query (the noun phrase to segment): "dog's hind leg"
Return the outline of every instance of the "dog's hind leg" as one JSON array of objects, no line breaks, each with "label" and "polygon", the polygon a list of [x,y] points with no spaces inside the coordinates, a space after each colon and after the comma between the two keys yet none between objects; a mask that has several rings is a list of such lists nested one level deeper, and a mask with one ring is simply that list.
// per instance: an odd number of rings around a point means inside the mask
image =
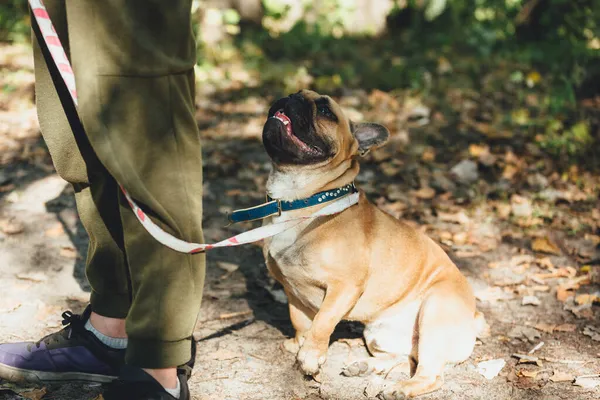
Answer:
[{"label": "dog's hind leg", "polygon": [[400,382],[384,390],[379,398],[386,400],[395,400],[409,398],[438,390],[444,384],[443,371],[446,363],[460,363],[469,357],[475,344],[476,328],[474,305],[469,302],[451,283],[438,283],[425,299],[418,315],[413,340],[413,347],[409,358],[411,366],[411,378],[406,381]]},{"label": "dog's hind leg", "polygon": [[413,330],[418,312],[418,302],[405,305],[400,309],[390,308],[381,317],[366,325],[364,332],[365,341],[371,357],[360,359],[345,366],[341,373],[346,376],[365,376],[373,373],[380,374],[387,374],[393,369],[399,371],[407,370],[407,360],[412,347]]}]

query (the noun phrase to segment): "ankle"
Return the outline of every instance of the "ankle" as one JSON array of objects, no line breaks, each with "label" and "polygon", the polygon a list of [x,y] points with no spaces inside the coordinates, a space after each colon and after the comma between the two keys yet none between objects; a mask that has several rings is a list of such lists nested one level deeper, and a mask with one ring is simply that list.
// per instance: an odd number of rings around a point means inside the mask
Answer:
[{"label": "ankle", "polygon": [[98,314],[92,312],[90,316],[90,322],[95,329],[101,333],[107,336],[114,338],[127,338],[127,334],[125,328],[125,319],[120,319],[105,317]]},{"label": "ankle", "polygon": [[177,387],[178,378],[177,375],[177,368],[153,369],[148,369],[144,368],[143,370],[150,375],[157,381],[165,388],[169,389],[173,389]]}]

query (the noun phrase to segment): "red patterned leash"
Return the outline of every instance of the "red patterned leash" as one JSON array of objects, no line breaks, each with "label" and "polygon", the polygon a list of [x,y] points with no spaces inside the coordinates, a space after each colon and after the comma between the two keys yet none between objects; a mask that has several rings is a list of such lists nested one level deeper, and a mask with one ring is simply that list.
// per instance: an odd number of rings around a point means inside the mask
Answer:
[{"label": "red patterned leash", "polygon": [[[134,201],[124,187],[120,186],[136,217],[152,237],[162,244],[178,252],[193,254],[219,247],[230,247],[259,241],[277,234],[294,227],[307,219],[336,214],[357,203],[359,194],[354,193],[341,198],[329,204],[317,212],[309,216],[284,221],[263,226],[240,234],[214,244],[203,244],[187,242],[177,238],[163,230],[154,223]],[[70,63],[42,0],[28,0],[32,11],[48,49],[67,87],[75,105],[78,106],[78,101],[74,74]]]},{"label": "red patterned leash", "polygon": [[40,29],[41,33],[55,63],[67,87],[76,107],[78,103],[74,74],[67,56],[62,45],[42,0],[29,0],[30,7]]}]

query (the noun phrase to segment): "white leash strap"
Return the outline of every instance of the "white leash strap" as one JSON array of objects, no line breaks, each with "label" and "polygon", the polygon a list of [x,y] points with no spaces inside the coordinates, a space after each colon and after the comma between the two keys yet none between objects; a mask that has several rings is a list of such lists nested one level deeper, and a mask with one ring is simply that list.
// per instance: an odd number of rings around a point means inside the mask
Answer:
[{"label": "white leash strap", "polygon": [[[193,254],[219,247],[230,247],[255,242],[275,235],[293,227],[308,219],[336,214],[357,203],[359,194],[355,193],[351,194],[333,202],[312,215],[280,222],[260,227],[237,235],[214,244],[204,244],[192,243],[181,240],[166,232],[155,224],[134,201],[124,187],[120,186],[136,217],[152,237],[162,244],[178,252]],[[56,66],[62,77],[76,106],[78,105],[78,101],[74,74],[72,68],[42,0],[29,0],[30,7],[39,27],[44,40]]]},{"label": "white leash strap", "polygon": [[354,193],[341,198],[329,204],[318,211],[308,216],[302,217],[265,225],[237,235],[214,244],[202,244],[186,242],[175,237],[166,232],[156,225],[131,199],[128,193],[124,191],[126,197],[136,216],[145,228],[157,241],[170,248],[180,252],[193,254],[206,251],[215,248],[236,246],[256,242],[266,238],[271,237],[296,226],[306,220],[339,213],[349,207],[358,203],[359,193]]}]

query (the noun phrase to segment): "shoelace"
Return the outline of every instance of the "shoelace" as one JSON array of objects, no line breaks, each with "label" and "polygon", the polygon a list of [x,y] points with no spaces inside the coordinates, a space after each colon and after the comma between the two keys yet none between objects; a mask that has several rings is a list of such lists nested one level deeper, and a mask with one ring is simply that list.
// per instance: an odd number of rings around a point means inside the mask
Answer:
[{"label": "shoelace", "polygon": [[80,329],[84,327],[84,322],[82,316],[78,314],[75,314],[70,311],[66,311],[62,313],[62,324],[64,327],[61,331],[50,334],[44,337],[35,343],[36,348],[39,348],[43,341],[47,346],[53,343],[59,343],[62,338],[70,341],[73,330]]}]

